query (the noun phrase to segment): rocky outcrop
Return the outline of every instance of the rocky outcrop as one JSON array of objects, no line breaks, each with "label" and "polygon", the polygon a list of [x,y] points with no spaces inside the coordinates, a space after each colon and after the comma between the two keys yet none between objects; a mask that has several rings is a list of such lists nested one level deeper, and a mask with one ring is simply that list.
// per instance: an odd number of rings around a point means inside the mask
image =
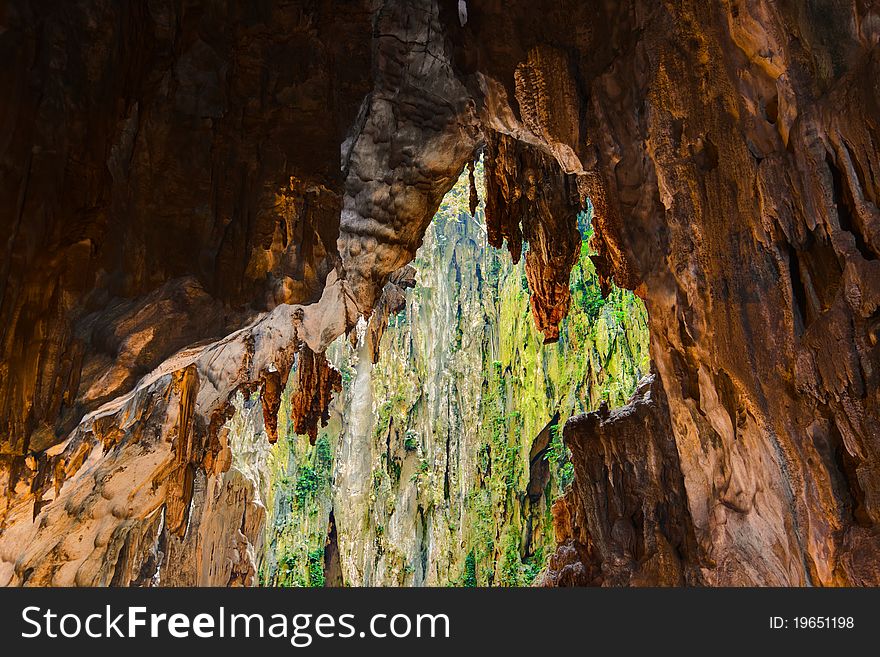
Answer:
[{"label": "rocky outcrop", "polygon": [[443,196],[456,181],[465,163],[472,159],[482,136],[471,97],[453,70],[450,47],[445,37],[436,0],[414,0],[407,2],[385,2],[375,15],[373,89],[365,98],[351,138],[342,145],[342,167],[346,173],[345,196],[340,225],[339,252],[359,311],[369,316],[390,274],[411,261]]},{"label": "rocky outcrop", "polygon": [[[370,13],[367,7],[225,6],[215,3],[28,4],[14,1],[3,8],[2,50],[14,62],[0,73],[12,97],[2,108],[2,270],[0,363],[0,579],[1,583],[78,584],[140,583],[166,568],[160,583],[222,583],[255,580],[243,570],[233,579],[223,571],[210,576],[195,575],[189,553],[158,549],[167,539],[186,540],[194,530],[193,515],[215,514],[214,527],[246,527],[251,553],[262,530],[258,514],[243,522],[240,503],[251,504],[254,486],[233,473],[223,432],[237,391],[260,392],[269,402],[293,363],[293,344],[304,339],[319,353],[329,343],[308,327],[339,334],[353,321],[334,273],[343,178],[339,172],[339,145],[350,128],[369,85]],[[317,302],[326,288],[332,300],[301,316],[292,304]],[[326,39],[323,30],[351,38]],[[266,413],[270,435],[274,416]]]},{"label": "rocky outcrop", "polygon": [[[214,499],[222,494],[248,507],[259,496],[255,478],[246,483],[228,469],[243,450],[234,449],[229,427],[235,417],[237,397],[267,394],[260,386],[272,372],[290,371],[298,345],[323,350],[322,336],[344,332],[349,300],[339,280],[330,280],[319,302],[306,307],[282,305],[245,328],[215,343],[182,351],[140,381],[130,393],[91,412],[64,443],[26,462],[16,474],[17,489],[5,498],[8,504],[0,547],[0,582],[5,584],[110,585],[120,558],[127,563],[151,563],[149,555],[161,552],[166,556],[155,567],[187,572],[193,565],[186,550],[179,552],[180,562],[156,546],[175,537],[186,543],[204,523],[193,525],[192,508],[201,516],[214,511],[219,517],[209,521],[222,527],[232,509]],[[250,528],[251,536],[237,550],[253,551],[262,530],[262,521],[247,517],[233,526]],[[177,577],[161,582],[228,583],[190,573],[187,580]],[[262,410],[259,406],[261,440],[270,438],[262,430]],[[242,465],[238,473],[259,471]],[[139,537],[133,544],[127,537],[131,534]],[[122,578],[137,578],[123,570]],[[239,574],[252,584],[254,577]],[[217,567],[206,564],[204,573]],[[141,552],[134,556],[132,544]]]},{"label": "rocky outcrop", "polygon": [[550,586],[585,586],[694,585],[702,583],[700,553],[697,547],[679,460],[662,387],[654,374],[642,381],[634,397],[627,405],[611,411],[604,405],[597,411],[574,417],[565,424],[565,444],[571,449],[575,483],[565,496],[554,502],[553,512],[557,546],[540,583]]},{"label": "rocky outcrop", "polygon": [[3,8],[2,48],[10,62],[0,75],[11,96],[2,108],[2,272],[0,406],[3,470],[16,471],[24,458],[63,442],[85,414],[128,392],[138,380],[182,347],[225,336],[248,323],[255,313],[282,303],[316,302],[335,263],[342,190],[338,151],[369,88],[370,14],[367,4],[349,3],[345,8],[273,4],[228,7],[220,3],[42,3],[12,2]]},{"label": "rocky outcrop", "polygon": [[[103,520],[102,531],[153,521],[156,508],[170,509],[173,531],[185,533],[197,475],[229,466],[214,461],[225,448],[219,432],[232,415],[234,395],[259,392],[267,438],[276,439],[278,403],[301,343],[319,360],[326,346],[356,324],[356,300],[367,313],[385,277],[412,256],[354,259],[350,242],[369,237],[369,253],[417,242],[439,199],[473,151],[478,128],[460,123],[471,104],[464,94],[443,115],[418,102],[421,95],[462,89],[440,56],[444,46],[433,2],[390,4],[375,37],[370,7],[353,2],[344,8],[275,4],[229,8],[214,3],[100,6],[87,2],[70,8],[13,3],[4,13],[3,49],[16,55],[5,85],[16,93],[5,114],[3,238],[7,248],[3,262],[0,479],[5,492],[0,509],[0,551],[5,583],[109,583],[117,548],[101,537],[93,551],[59,549],[66,540],[87,541],[97,530],[68,499],[112,463],[126,465],[115,472],[134,492],[113,500],[123,517]],[[338,380],[321,365],[297,376],[306,384],[322,382],[323,391],[303,390],[295,413],[299,429],[312,433]],[[384,216],[395,223],[375,240],[342,205],[345,197],[371,221],[392,191],[411,189]],[[399,181],[359,195],[357,182],[398,163]],[[155,438],[157,452],[140,469],[142,441],[144,433]],[[385,120],[409,115],[408,144]],[[420,164],[409,156],[431,138],[437,150]],[[341,215],[343,268],[336,249]],[[372,81],[369,72],[373,59],[382,73]],[[147,500],[138,484],[153,481]],[[413,52],[410,36],[426,47]],[[33,577],[34,563],[47,570]],[[465,125],[460,136],[447,131]]]},{"label": "rocky outcrop", "polygon": [[[376,364],[379,360],[382,337],[389,326],[389,321],[391,317],[405,310],[407,301],[406,290],[416,286],[416,271],[412,266],[408,265],[393,273],[386,284],[374,308],[374,312],[368,325],[368,331],[367,338],[370,350],[372,363]],[[351,336],[353,340],[353,346],[357,346],[358,335],[354,332]]]}]

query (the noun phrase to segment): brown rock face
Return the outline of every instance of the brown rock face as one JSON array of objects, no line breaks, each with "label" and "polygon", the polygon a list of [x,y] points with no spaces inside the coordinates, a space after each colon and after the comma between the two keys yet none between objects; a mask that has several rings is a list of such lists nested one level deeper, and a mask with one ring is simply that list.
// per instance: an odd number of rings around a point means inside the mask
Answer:
[{"label": "brown rock face", "polygon": [[27,454],[40,452],[64,440],[87,412],[129,391],[135,382],[180,348],[229,334],[256,312],[284,303],[316,301],[337,258],[336,243],[342,200],[338,150],[369,88],[370,14],[365,4],[226,5],[222,3],[44,3],[10,2],[2,11],[4,65],[0,82],[11,93],[0,109],[3,140],[0,239],[4,245],[0,302],[0,456],[4,470],[18,471]]},{"label": "brown rock face", "polygon": [[551,558],[541,584],[553,586],[600,585],[613,586],[663,585],[672,586],[701,584],[700,562],[677,450],[673,437],[665,397],[656,375],[644,379],[630,404],[611,412],[605,407],[596,412],[572,418],[565,426],[564,435],[575,465],[575,483],[566,495],[555,502],[554,521],[558,550]]},{"label": "brown rock face", "polygon": [[648,307],[658,385],[623,411],[574,421],[567,433],[575,456],[576,486],[557,508],[562,545],[549,579],[557,584],[880,584],[880,44],[880,10],[871,2],[556,0],[467,2],[466,18],[452,1],[104,3],[87,0],[76,4],[7,2],[0,16],[1,81],[9,96],[0,111],[0,456],[0,584],[251,583],[261,510],[246,464],[232,464],[230,422],[241,415],[238,393],[262,392],[249,432],[273,437],[278,395],[304,342],[316,368],[302,374],[303,416],[316,421],[333,385],[320,353],[362,315],[394,307],[388,278],[411,260],[439,200],[482,145],[486,148],[488,206],[494,242],[506,239],[515,258],[524,239],[535,321],[550,341],[568,306],[568,272],[578,247],[574,218],[586,195],[594,203],[596,263],[605,280],[639,291]]},{"label": "brown rock face", "polygon": [[369,316],[389,275],[410,262],[421,244],[423,235],[445,193],[452,187],[467,162],[472,160],[480,139],[480,127],[474,112],[474,102],[452,68],[450,47],[445,38],[436,1],[432,0],[384,2],[376,17],[374,52],[374,88],[364,100],[353,134],[343,145],[343,170],[347,172],[339,238],[339,252],[359,311]]},{"label": "brown rock face", "polygon": [[[583,179],[596,208],[597,264],[606,277],[642,293],[649,308],[654,357],[665,391],[706,584],[840,584],[870,581],[864,573],[877,554],[878,402],[878,220],[878,38],[878,11],[860,2],[825,8],[754,1],[743,3],[649,2],[482,4],[455,36],[462,44],[461,66],[486,93],[485,122],[517,139],[538,145]],[[556,69],[531,78],[555,81],[524,85],[517,74],[535,65]],[[564,92],[569,77],[578,94]],[[577,129],[563,129],[574,115]],[[565,51],[564,64],[550,52]]]},{"label": "brown rock face", "polygon": [[[406,265],[391,275],[374,307],[374,313],[371,317],[367,327],[372,362],[376,364],[379,360],[381,339],[388,325],[390,316],[401,312],[406,306],[406,290],[415,286],[416,280],[416,270],[411,265]],[[356,333],[352,333],[352,337],[356,343]]]}]

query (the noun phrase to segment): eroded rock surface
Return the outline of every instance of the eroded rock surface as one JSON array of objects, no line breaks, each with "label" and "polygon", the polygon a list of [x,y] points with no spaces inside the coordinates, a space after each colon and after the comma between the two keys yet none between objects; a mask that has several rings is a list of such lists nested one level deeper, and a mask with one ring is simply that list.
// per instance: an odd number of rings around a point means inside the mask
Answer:
[{"label": "eroded rock surface", "polygon": [[444,194],[453,186],[466,162],[473,159],[481,136],[472,98],[453,70],[450,48],[440,22],[438,3],[434,0],[412,0],[408,2],[386,2],[376,14],[374,51],[373,90],[365,99],[353,135],[343,146],[343,169],[347,173],[338,247],[359,310],[369,316],[389,275],[411,261]]},{"label": "eroded rock surface", "polygon": [[550,560],[540,584],[555,586],[603,585],[608,586],[679,586],[701,584],[700,561],[678,455],[662,387],[654,374],[641,381],[634,398],[626,405],[612,411],[605,405],[597,411],[572,418],[565,426],[564,434],[575,468],[575,483],[566,495],[555,502],[553,511],[557,550]]},{"label": "eroded rock surface", "polygon": [[[504,159],[505,200],[534,199],[539,179],[567,202],[512,210],[526,215],[503,220],[511,237],[516,218],[535,247],[529,273],[535,320],[550,341],[567,302],[565,283],[571,256],[566,215],[586,194],[596,209],[595,263],[606,282],[638,291],[649,309],[653,357],[667,404],[697,550],[701,581],[707,584],[876,584],[880,542],[880,182],[880,9],[868,2],[553,0],[468,2],[465,21],[454,2],[244,3],[234,7],[206,0],[193,3],[7,3],[3,10],[0,49],[9,63],[0,74],[10,99],[1,106],[0,339],[0,581],[13,584],[148,582],[162,508],[163,530],[185,541],[194,517],[185,510],[195,498],[204,509],[245,508],[256,498],[228,469],[221,429],[234,414],[236,394],[261,392],[265,433],[274,437],[275,408],[302,341],[317,355],[374,307],[391,275],[412,259],[440,199],[483,143],[517,154]],[[249,582],[243,544],[212,581]],[[639,567],[614,582],[649,583],[652,570]],[[206,581],[181,574],[163,582]],[[586,505],[573,519],[594,517]],[[631,484],[651,487],[647,474]]]},{"label": "eroded rock surface", "polygon": [[[17,489],[7,496],[3,530],[0,540],[0,583],[46,585],[108,585],[115,581],[174,584],[206,584],[255,583],[253,552],[261,541],[265,513],[259,501],[259,466],[242,456],[247,450],[234,442],[248,436],[268,445],[271,430],[263,425],[263,410],[258,402],[255,412],[261,419],[229,435],[237,412],[236,399],[258,393],[261,400],[273,394],[265,388],[273,373],[290,370],[299,347],[323,352],[323,336],[343,333],[355,312],[342,283],[331,276],[320,301],[307,307],[283,305],[220,341],[182,351],[142,379],[132,391],[89,414],[66,441],[36,457],[30,457],[16,474]],[[207,540],[228,541],[230,527],[249,529],[236,544],[229,564],[212,564]],[[163,579],[163,569],[176,574]]]}]

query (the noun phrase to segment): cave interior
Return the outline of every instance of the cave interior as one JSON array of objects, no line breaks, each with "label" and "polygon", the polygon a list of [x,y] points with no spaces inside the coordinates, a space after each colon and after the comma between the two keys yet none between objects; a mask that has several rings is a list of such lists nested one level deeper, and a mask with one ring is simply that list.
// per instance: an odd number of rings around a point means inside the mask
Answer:
[{"label": "cave interior", "polygon": [[0,103],[0,352],[0,586],[240,585],[855,586],[880,584],[880,5],[869,0],[482,0],[48,1],[9,0],[0,10],[0,79],[6,100]]}]

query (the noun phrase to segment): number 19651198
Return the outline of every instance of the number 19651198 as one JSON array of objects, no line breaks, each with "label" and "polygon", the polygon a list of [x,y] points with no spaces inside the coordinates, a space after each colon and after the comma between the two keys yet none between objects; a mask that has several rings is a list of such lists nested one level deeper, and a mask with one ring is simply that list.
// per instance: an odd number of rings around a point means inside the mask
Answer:
[{"label": "number 19651198", "polygon": [[794,629],[850,629],[854,628],[854,618],[850,616],[802,616],[794,617],[789,620],[778,616],[770,617],[770,627],[774,629],[785,629],[790,627]]}]

